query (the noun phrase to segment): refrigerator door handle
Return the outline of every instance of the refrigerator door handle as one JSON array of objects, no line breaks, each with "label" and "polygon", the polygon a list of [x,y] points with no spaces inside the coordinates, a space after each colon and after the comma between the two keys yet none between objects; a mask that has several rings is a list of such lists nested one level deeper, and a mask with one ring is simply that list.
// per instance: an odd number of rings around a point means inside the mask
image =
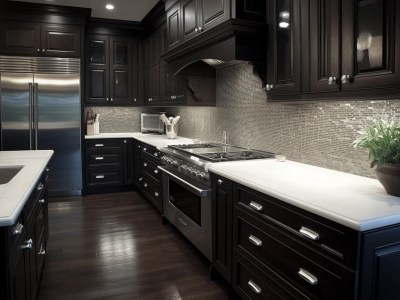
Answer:
[{"label": "refrigerator door handle", "polygon": [[33,83],[29,83],[29,134],[30,146],[30,150],[33,150],[32,139],[33,118]]},{"label": "refrigerator door handle", "polygon": [[35,83],[34,86],[33,106],[34,116],[33,115],[34,120],[35,144],[35,149],[38,150],[38,93],[39,87],[38,83]]}]

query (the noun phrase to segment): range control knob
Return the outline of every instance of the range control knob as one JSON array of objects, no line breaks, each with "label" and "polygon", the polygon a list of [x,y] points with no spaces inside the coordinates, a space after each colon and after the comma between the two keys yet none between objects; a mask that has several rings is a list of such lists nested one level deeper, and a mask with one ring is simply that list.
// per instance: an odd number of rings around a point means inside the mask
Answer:
[{"label": "range control knob", "polygon": [[182,165],[178,167],[178,171],[181,172],[185,173],[188,167],[186,165]]}]

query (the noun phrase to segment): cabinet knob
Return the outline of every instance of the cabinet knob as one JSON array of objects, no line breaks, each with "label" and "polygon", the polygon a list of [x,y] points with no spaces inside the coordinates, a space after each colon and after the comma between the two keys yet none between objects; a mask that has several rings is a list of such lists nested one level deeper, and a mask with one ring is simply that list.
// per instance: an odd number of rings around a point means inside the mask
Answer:
[{"label": "cabinet knob", "polygon": [[155,197],[158,197],[160,195],[156,192],[154,193]]},{"label": "cabinet knob", "polygon": [[217,183],[219,184],[217,185],[222,185],[223,181],[220,179],[218,179]]},{"label": "cabinet knob", "polygon": [[148,184],[147,186],[147,183],[144,183],[144,187],[147,188]]},{"label": "cabinet knob", "polygon": [[157,174],[158,174],[159,171],[158,170],[154,170],[154,173]]},{"label": "cabinet knob", "polygon": [[158,157],[159,154],[156,152],[154,154],[155,157]]},{"label": "cabinet knob", "polygon": [[44,49],[42,49],[43,54],[45,52],[47,51]]},{"label": "cabinet knob", "polygon": [[38,200],[38,203],[43,204],[45,203],[45,199],[42,199]]},{"label": "cabinet knob", "polygon": [[113,98],[110,98],[110,101],[113,102],[114,101]]},{"label": "cabinet knob", "polygon": [[40,51],[40,49],[37,49],[38,54]]},{"label": "cabinet knob", "polygon": [[328,79],[328,83],[329,85],[333,85],[337,84],[337,78],[335,77],[329,77]]},{"label": "cabinet knob", "polygon": [[107,103],[109,100],[109,98],[106,98]]},{"label": "cabinet knob", "polygon": [[43,244],[42,244],[38,253],[36,254],[41,255],[45,255],[46,253],[46,251]]},{"label": "cabinet knob", "polygon": [[14,236],[22,234],[24,227],[21,223],[17,223],[17,224],[14,229],[12,233],[13,237]]},{"label": "cabinet knob", "polygon": [[33,240],[32,239],[28,239],[30,240],[25,241],[23,245],[20,247],[23,249],[32,249],[33,244]]},{"label": "cabinet knob", "polygon": [[273,85],[267,84],[266,86],[266,90],[269,91],[273,89]]},{"label": "cabinet knob", "polygon": [[143,151],[146,151],[148,149],[145,147],[144,146]]},{"label": "cabinet knob", "polygon": [[202,32],[203,28],[202,30],[202,27],[198,27],[198,31],[201,32]]},{"label": "cabinet knob", "polygon": [[141,147],[139,144],[138,146],[139,150]]},{"label": "cabinet knob", "polygon": [[198,28],[196,26],[195,30],[196,34],[198,32]]},{"label": "cabinet knob", "polygon": [[143,166],[146,167],[147,167],[147,163],[143,163]]},{"label": "cabinet knob", "polygon": [[139,181],[142,181],[144,179],[141,177],[140,176]]},{"label": "cabinet knob", "polygon": [[135,97],[133,101],[136,102],[137,102],[137,99]]},{"label": "cabinet knob", "polygon": [[43,183],[39,183],[39,184],[36,189],[38,190],[36,191],[40,191],[43,190],[44,186]]},{"label": "cabinet knob", "polygon": [[127,142],[127,140],[124,140],[125,145]]},{"label": "cabinet knob", "polygon": [[345,84],[350,82],[350,75],[342,75],[341,80],[342,83]]}]

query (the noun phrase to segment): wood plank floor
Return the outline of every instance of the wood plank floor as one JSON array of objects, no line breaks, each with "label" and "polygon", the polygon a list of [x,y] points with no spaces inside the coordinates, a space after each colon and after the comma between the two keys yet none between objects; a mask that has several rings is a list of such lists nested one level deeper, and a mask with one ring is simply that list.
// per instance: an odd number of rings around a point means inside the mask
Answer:
[{"label": "wood plank floor", "polygon": [[153,299],[157,300],[216,299],[220,300],[236,298],[225,283],[220,280],[210,281],[208,275],[209,262],[185,239],[170,225],[162,225],[159,214],[136,192],[94,195],[80,197],[52,199],[49,205],[49,217],[50,235],[45,266],[38,298],[43,300],[122,299]]}]

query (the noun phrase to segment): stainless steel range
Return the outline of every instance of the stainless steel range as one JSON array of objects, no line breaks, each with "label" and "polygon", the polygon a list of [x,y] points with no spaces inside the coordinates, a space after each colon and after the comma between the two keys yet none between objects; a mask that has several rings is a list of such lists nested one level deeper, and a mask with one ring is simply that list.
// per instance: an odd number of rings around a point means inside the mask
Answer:
[{"label": "stainless steel range", "polygon": [[211,183],[208,168],[209,164],[221,162],[241,160],[275,158],[273,153],[243,148],[225,144],[211,143],[203,144],[173,145],[159,149],[163,154],[161,159],[164,165],[158,168],[162,171],[163,181],[163,198],[164,216],[173,224],[210,260],[212,255],[211,192]]}]

